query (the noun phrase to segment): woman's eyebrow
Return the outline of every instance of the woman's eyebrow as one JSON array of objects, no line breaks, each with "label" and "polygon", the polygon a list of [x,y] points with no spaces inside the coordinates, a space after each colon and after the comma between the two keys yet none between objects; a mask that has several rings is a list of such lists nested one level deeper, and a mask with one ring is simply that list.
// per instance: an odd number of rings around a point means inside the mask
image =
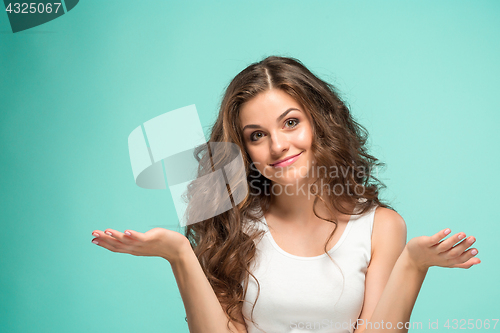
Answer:
[{"label": "woman's eyebrow", "polygon": [[[289,108],[278,117],[276,121],[278,123],[290,112],[294,110],[299,111],[300,111],[299,109],[295,108]],[[260,125],[250,124],[243,127],[242,131],[243,131],[247,128],[262,128]]]}]

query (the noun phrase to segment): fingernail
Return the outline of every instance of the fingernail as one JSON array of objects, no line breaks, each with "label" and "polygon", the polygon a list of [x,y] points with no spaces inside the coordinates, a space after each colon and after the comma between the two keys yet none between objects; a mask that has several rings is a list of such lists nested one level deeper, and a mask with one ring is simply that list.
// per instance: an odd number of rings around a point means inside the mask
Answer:
[{"label": "fingernail", "polygon": [[96,244],[100,243],[96,240],[93,240],[92,243]]},{"label": "fingernail", "polygon": [[444,231],[445,235],[448,235],[451,231],[449,228]]},{"label": "fingernail", "polygon": [[131,236],[131,233],[127,231],[124,232],[124,233],[129,236]]},{"label": "fingernail", "polygon": [[472,256],[473,255],[475,255],[479,252],[475,249],[471,251]]},{"label": "fingernail", "polygon": [[471,237],[468,239],[469,243],[472,243],[476,240],[472,237]]},{"label": "fingernail", "polygon": [[459,234],[458,239],[463,239],[465,236],[463,234]]},{"label": "fingernail", "polygon": [[112,233],[108,231],[105,232],[105,233],[110,236],[112,236]]},{"label": "fingernail", "polygon": [[99,237],[99,235],[100,234],[96,233],[91,234],[95,237]]}]

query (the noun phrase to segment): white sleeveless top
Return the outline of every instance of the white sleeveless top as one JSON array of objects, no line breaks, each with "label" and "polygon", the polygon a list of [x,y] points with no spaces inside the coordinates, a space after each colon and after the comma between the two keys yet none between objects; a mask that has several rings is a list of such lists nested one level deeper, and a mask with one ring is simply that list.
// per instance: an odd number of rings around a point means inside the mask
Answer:
[{"label": "white sleeveless top", "polygon": [[305,257],[289,254],[279,247],[270,233],[265,220],[258,224],[266,233],[260,241],[256,240],[256,256],[249,268],[260,284],[260,294],[255,306],[252,319],[258,326],[257,328],[249,319],[256,298],[258,288],[254,278],[250,275],[248,288],[243,307],[243,314],[248,325],[248,333],[264,332],[269,333],[313,333],[338,333],[352,332],[363,305],[365,286],[365,275],[371,259],[371,238],[376,205],[362,215],[352,215],[340,239],[328,253],[337,265],[335,265],[325,253],[314,257]]}]

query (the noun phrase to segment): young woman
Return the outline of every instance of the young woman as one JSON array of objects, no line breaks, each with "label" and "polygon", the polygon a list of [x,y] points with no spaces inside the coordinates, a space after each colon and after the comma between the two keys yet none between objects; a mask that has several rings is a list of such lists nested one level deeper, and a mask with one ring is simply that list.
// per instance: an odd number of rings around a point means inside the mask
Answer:
[{"label": "young woman", "polygon": [[[384,165],[366,151],[367,132],[352,117],[349,110],[339,97],[334,87],[315,76],[296,59],[282,57],[270,57],[251,65],[238,74],[228,86],[210,136],[210,143],[229,142],[236,144],[241,150],[245,167],[248,194],[230,210],[204,221],[187,225],[184,235],[170,230],[155,228],[145,233],[128,230],[123,233],[110,229],[92,232],[99,245],[111,251],[141,256],[160,256],[170,261],[185,307],[191,333],[212,332],[408,332],[410,315],[428,268],[432,266],[466,268],[479,263],[476,249],[468,249],[476,239],[461,232],[445,239],[451,229],[444,229],[432,236],[421,236],[406,242],[406,226],[402,217],[379,199],[379,191],[384,185],[371,173],[373,168]],[[211,155],[201,147],[199,177],[225,165],[224,153]],[[197,189],[191,188],[187,197],[193,200],[188,208],[192,221],[200,207],[196,205]],[[215,193],[214,204],[218,204],[220,199]]]}]

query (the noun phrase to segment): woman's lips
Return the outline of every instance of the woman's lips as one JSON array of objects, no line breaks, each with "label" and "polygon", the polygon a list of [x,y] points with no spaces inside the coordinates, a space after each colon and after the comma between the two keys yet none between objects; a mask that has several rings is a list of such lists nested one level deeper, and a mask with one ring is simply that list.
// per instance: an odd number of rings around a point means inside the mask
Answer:
[{"label": "woman's lips", "polygon": [[275,167],[284,167],[288,166],[292,164],[301,156],[302,152],[301,153],[283,162],[281,162],[270,166],[277,168]]}]

